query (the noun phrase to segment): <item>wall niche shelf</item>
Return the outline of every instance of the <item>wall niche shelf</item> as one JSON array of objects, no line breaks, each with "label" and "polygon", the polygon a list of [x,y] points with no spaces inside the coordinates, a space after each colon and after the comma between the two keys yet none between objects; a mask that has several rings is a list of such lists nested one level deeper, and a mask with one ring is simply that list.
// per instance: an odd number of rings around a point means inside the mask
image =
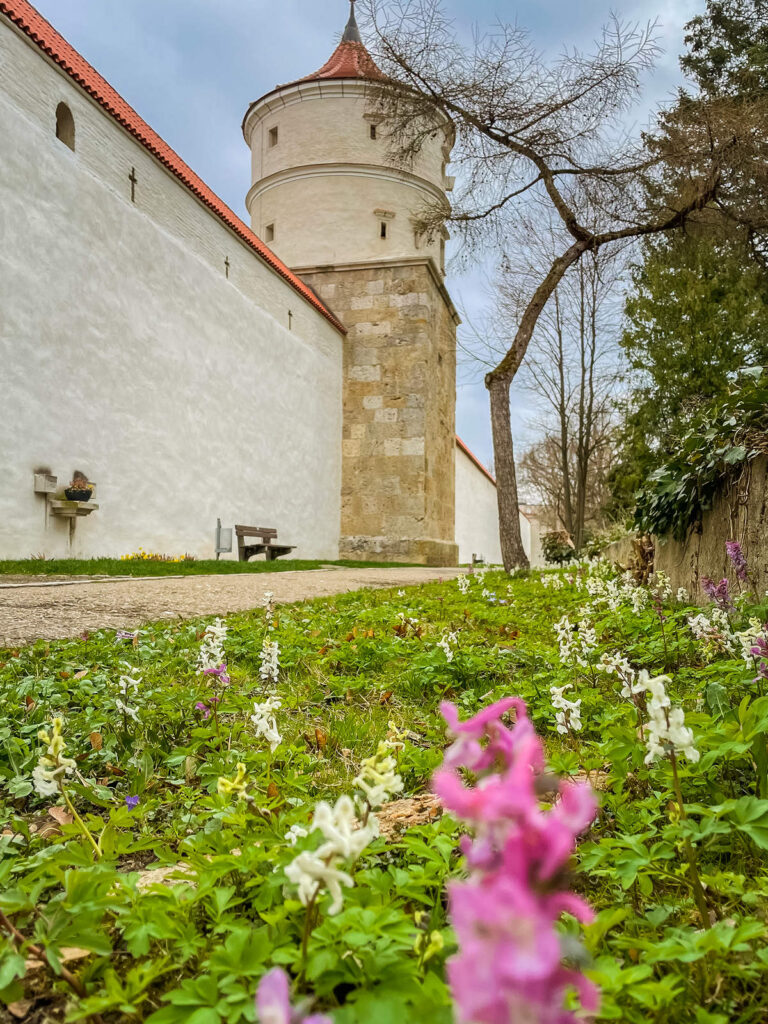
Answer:
[{"label": "wall niche shelf", "polygon": [[100,507],[97,503],[90,501],[85,502],[79,501],[71,501],[63,499],[49,499],[49,508],[52,515],[68,518],[81,517],[89,515]]}]

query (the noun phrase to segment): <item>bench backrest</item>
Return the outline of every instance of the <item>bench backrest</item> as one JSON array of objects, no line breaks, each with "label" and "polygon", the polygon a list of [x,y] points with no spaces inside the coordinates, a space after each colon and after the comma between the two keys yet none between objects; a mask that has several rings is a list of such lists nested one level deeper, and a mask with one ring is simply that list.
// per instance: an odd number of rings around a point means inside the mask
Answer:
[{"label": "bench backrest", "polygon": [[278,531],[274,528],[269,528],[253,527],[241,525],[235,525],[235,532],[238,537],[260,537],[263,541],[276,538]]}]

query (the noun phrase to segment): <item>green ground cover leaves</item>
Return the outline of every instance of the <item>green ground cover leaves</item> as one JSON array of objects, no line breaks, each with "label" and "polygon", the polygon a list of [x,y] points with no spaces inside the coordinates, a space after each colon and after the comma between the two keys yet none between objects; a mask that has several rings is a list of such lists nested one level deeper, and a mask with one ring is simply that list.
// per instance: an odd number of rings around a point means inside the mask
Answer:
[{"label": "green ground cover leaves", "polygon": [[[109,631],[0,653],[0,998],[28,1020],[227,1024],[255,1020],[254,991],[265,971],[279,964],[295,978],[295,990],[340,1024],[449,1024],[453,1013],[443,967],[456,946],[446,913],[445,882],[463,871],[457,825],[448,815],[371,842],[355,865],[338,914],[331,915],[324,895],[303,954],[306,913],[284,871],[299,852],[316,844],[310,831],[315,803],[352,792],[354,778],[392,726],[407,735],[397,760],[407,796],[425,791],[447,741],[438,703],[453,699],[466,717],[497,698],[515,693],[526,700],[555,772],[589,779],[599,791],[601,809],[573,861],[575,886],[596,909],[596,921],[582,930],[570,917],[563,921],[564,941],[582,932],[589,958],[581,965],[604,992],[599,1020],[759,1024],[768,998],[768,791],[766,784],[768,701],[754,665],[734,645],[718,652],[695,636],[687,620],[699,611],[680,601],[598,600],[587,591],[584,566],[555,573],[475,576],[463,592],[455,580],[398,591],[366,591],[229,617],[224,648],[231,683],[225,686],[197,671],[205,621],[145,626],[133,636]],[[693,731],[700,760],[678,762],[686,815],[681,816],[668,759],[646,764],[636,705],[621,696],[617,678],[596,668],[602,654],[620,651],[636,668],[673,677],[667,689]],[[39,796],[32,777],[45,746],[37,736],[59,715],[73,771],[65,777],[68,798]],[[595,643],[580,663],[561,659],[554,625],[565,617],[594,624]],[[582,730],[559,735],[549,687],[570,684],[581,702]],[[274,716],[282,739],[273,751],[249,718],[269,689],[282,701]],[[697,909],[686,860],[687,843],[695,850],[710,916],[705,928]],[[735,638],[751,615],[763,622],[768,609],[743,603],[722,628]],[[279,643],[279,676],[275,686],[261,678],[265,640]],[[248,800],[219,792],[219,779],[236,780],[240,764]],[[439,935],[427,958],[423,936]]]}]

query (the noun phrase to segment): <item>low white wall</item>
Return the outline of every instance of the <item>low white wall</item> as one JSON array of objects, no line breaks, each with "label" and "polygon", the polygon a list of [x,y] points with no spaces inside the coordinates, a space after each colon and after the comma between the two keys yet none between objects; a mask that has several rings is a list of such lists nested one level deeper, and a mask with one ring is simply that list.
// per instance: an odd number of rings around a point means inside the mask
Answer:
[{"label": "low white wall", "polygon": [[487,563],[501,564],[501,552],[499,536],[497,498],[495,485],[457,444],[455,450],[455,464],[456,472],[455,485],[456,503],[455,518],[456,540],[459,550],[459,562],[463,564],[471,562],[473,554],[484,557]]},{"label": "low white wall", "polygon": [[[337,331],[68,78],[0,18],[0,358],[0,557],[118,555],[138,548],[211,557],[215,520],[278,527],[281,540],[297,545],[296,557],[335,557],[340,533],[341,338]],[[76,468],[95,481],[99,510],[78,521],[71,545],[68,521],[46,515],[46,499],[33,493],[33,469],[45,466],[65,485]],[[55,109],[61,100],[72,108],[77,133],[74,153],[55,137]],[[133,166],[138,180],[136,204],[131,202],[128,177]],[[224,273],[225,256],[230,260],[229,280]]]}]

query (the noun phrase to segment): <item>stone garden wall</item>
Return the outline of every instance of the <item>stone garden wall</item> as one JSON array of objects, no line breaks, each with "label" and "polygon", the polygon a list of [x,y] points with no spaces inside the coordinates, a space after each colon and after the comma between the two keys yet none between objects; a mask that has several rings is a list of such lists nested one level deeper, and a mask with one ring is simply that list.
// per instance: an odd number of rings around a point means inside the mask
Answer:
[{"label": "stone garden wall", "polygon": [[735,583],[735,578],[725,550],[725,541],[736,540],[740,542],[746,555],[758,594],[762,595],[768,587],[768,458],[760,456],[750,464],[740,478],[716,497],[712,510],[704,514],[700,530],[693,530],[685,542],[657,538],[655,544],[655,569],[667,572],[671,577],[673,587],[685,587],[694,596],[700,594],[700,578],[705,575],[717,580],[725,576]]},{"label": "stone garden wall", "polygon": [[[724,547],[727,540],[736,540],[741,543],[749,564],[753,588],[762,596],[768,588],[768,457],[760,456],[751,462],[739,479],[726,488],[716,497],[711,510],[704,513],[700,528],[692,530],[685,541],[655,537],[655,569],[664,571],[669,575],[674,589],[685,587],[695,600],[701,597],[700,579],[703,575],[718,580],[727,576],[738,590],[738,585]],[[633,555],[631,539],[625,539],[609,546],[603,556],[627,566]]]}]

